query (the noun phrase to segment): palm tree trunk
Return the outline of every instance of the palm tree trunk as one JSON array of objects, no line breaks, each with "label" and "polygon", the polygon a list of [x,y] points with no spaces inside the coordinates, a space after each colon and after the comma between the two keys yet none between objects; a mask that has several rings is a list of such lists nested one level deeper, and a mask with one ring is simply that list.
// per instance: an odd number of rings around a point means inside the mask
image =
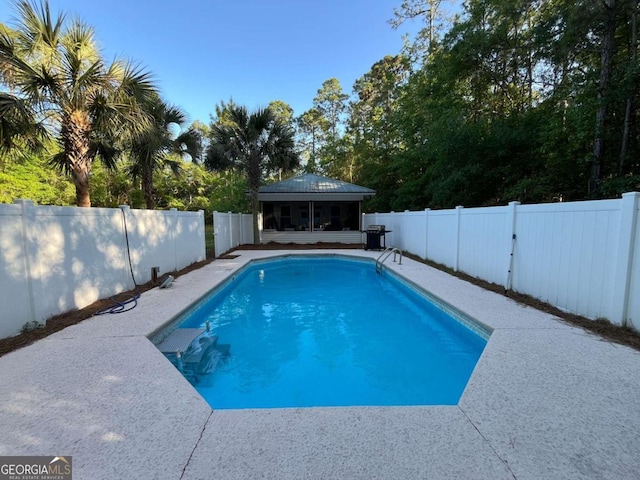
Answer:
[{"label": "palm tree trunk", "polygon": [[90,162],[76,162],[79,164],[74,168],[72,168],[72,177],[76,190],[76,205],[79,207],[91,207],[89,178],[90,176],[90,167],[89,169]]},{"label": "palm tree trunk", "polygon": [[90,176],[93,157],[90,151],[90,132],[91,126],[90,121],[86,113],[81,111],[76,111],[64,116],[61,125],[61,136],[66,164],[67,164],[76,188],[76,205],[80,207],[91,207],[90,194]]},{"label": "palm tree trunk", "polygon": [[155,204],[153,186],[153,169],[144,167],[142,174],[142,187],[146,204],[146,208],[150,210],[155,210]]},{"label": "palm tree trunk", "polygon": [[260,245],[260,234],[258,218],[259,210],[259,203],[258,198],[257,191],[253,192],[254,191],[250,192],[251,202],[252,215],[253,225],[253,236],[254,240],[253,245]]},{"label": "palm tree trunk", "polygon": [[247,179],[250,195],[250,200],[252,213],[253,227],[254,245],[259,245],[260,242],[258,218],[259,208],[258,193],[261,181],[260,160],[259,156],[254,153],[252,158],[249,159],[247,171]]}]

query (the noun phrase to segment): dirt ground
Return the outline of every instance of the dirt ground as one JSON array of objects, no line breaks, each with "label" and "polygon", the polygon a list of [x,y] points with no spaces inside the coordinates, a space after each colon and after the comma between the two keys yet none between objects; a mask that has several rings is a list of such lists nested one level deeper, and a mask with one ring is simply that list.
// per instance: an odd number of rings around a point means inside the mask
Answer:
[{"label": "dirt ground", "polygon": [[[406,255],[415,260],[445,271],[455,276],[484,288],[509,297],[521,303],[549,313],[572,325],[582,328],[599,336],[604,340],[626,345],[640,351],[640,333],[630,328],[616,326],[605,320],[592,320],[563,312],[557,308],[528,296],[511,291],[505,292],[502,286],[489,283],[459,272],[454,272],[444,266],[425,261],[412,255]],[[46,325],[42,328],[0,340],[0,356],[28,345],[53,333],[80,322],[95,315],[99,311],[114,305],[115,301],[124,301],[137,293],[135,289],[118,295],[109,299],[100,300],[87,307],[55,316],[47,320]],[[361,249],[363,245],[349,245],[328,243],[306,244],[269,244],[257,246],[249,245],[243,245],[227,253],[219,258],[233,258],[235,250],[252,250],[257,249],[266,250],[350,249]],[[211,257],[204,261],[195,263],[177,272],[170,272],[175,278],[200,268],[215,260]],[[149,282],[137,287],[140,294],[157,286]]]}]

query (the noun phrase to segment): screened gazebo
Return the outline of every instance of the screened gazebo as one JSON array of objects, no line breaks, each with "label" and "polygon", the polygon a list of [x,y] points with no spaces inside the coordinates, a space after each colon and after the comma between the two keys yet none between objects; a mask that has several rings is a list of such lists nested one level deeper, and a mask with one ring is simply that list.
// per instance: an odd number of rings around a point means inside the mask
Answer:
[{"label": "screened gazebo", "polygon": [[313,174],[304,174],[299,176],[261,187],[258,196],[260,202],[262,225],[262,243],[276,242],[281,243],[314,243],[319,242],[362,243],[362,201],[376,194],[374,190],[342,181]]}]

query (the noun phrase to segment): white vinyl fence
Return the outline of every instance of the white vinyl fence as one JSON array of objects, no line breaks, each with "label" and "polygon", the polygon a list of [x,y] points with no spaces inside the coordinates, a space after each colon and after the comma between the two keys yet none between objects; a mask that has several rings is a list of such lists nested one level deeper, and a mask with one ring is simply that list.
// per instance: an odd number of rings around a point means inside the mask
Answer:
[{"label": "white vinyl fence", "polygon": [[213,214],[214,238],[214,256],[218,257],[228,251],[240,245],[249,244],[253,244],[253,229],[252,214],[223,213],[214,211]]},{"label": "white vinyl fence", "polygon": [[470,208],[458,207],[450,210],[364,214],[363,228],[371,224],[384,224],[391,232],[386,235],[386,244],[479,278],[537,298],[566,311],[593,319],[605,318],[616,324],[628,325],[640,331],[640,192],[623,194],[622,199],[548,204],[522,205],[515,201],[504,207]]},{"label": "white vinyl fence", "polygon": [[98,300],[134,288],[127,251],[127,238],[136,284],[143,284],[151,280],[151,267],[159,267],[160,274],[178,270],[205,258],[204,211],[194,212],[132,210],[125,206],[117,209],[38,206],[27,200],[18,200],[12,204],[0,204],[0,334],[0,338],[18,334],[25,323],[32,321],[42,322],[54,315],[86,306]]}]

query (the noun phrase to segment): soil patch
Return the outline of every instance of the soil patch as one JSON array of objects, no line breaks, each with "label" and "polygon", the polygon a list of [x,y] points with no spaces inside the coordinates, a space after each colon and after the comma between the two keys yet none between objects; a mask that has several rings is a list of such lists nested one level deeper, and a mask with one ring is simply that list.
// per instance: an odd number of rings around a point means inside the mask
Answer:
[{"label": "soil patch", "polygon": [[322,249],[364,249],[363,244],[352,244],[330,243],[320,242],[313,244],[309,244],[279,243],[271,242],[267,244],[257,245],[242,245],[237,247],[231,251],[242,250],[299,250]]}]

